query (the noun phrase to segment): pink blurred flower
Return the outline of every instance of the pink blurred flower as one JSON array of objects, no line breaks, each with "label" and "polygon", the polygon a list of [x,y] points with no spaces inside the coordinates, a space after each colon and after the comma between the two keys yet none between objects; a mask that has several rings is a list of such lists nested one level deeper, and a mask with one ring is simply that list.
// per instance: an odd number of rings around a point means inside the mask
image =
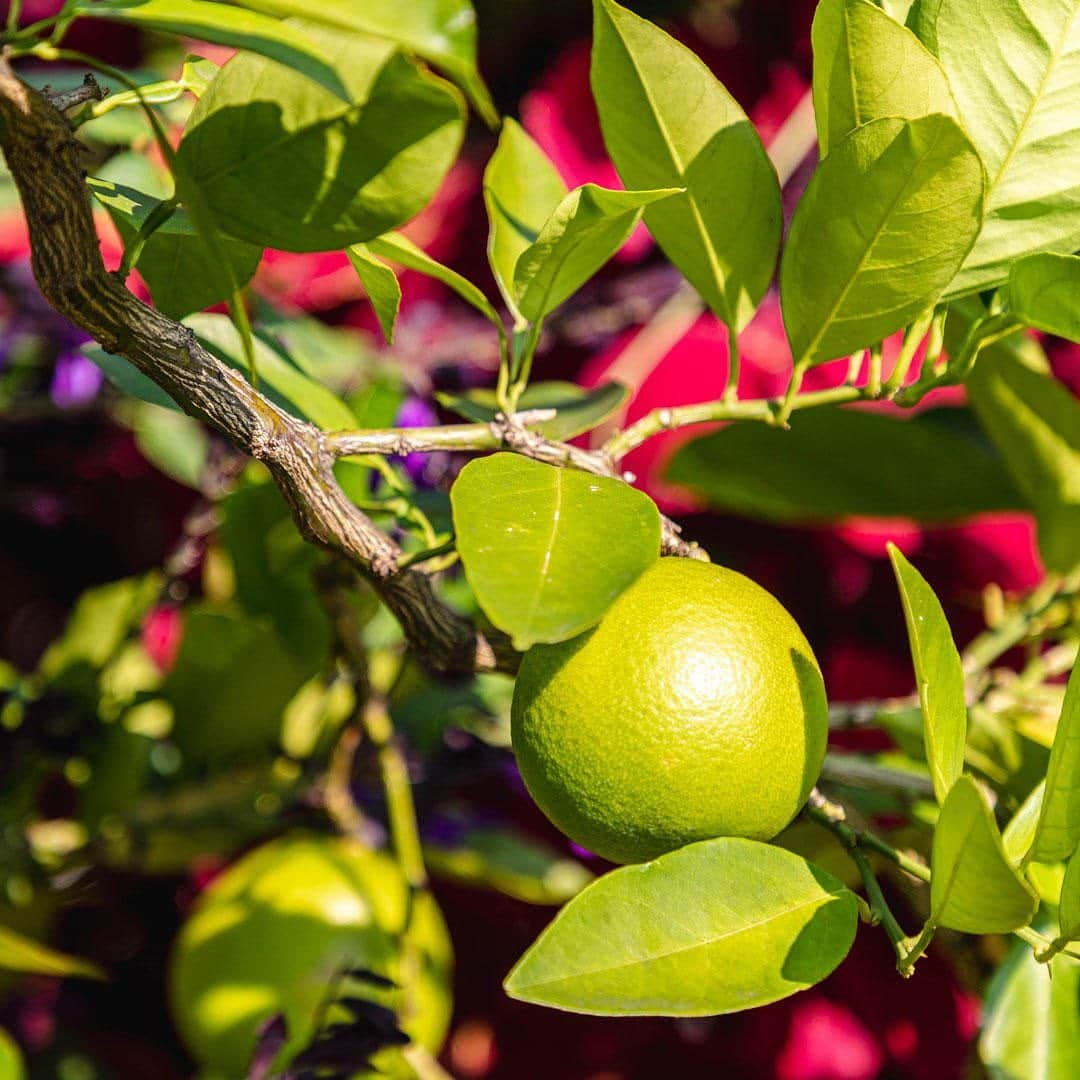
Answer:
[{"label": "pink blurred flower", "polygon": [[793,1011],[786,1041],[776,1061],[776,1080],[870,1080],[877,1076],[882,1063],[883,1054],[873,1035],[847,1007],[822,998],[810,998],[800,1002]]},{"label": "pink blurred flower", "polygon": [[183,619],[181,611],[175,607],[162,605],[151,610],[144,619],[141,630],[141,642],[144,649],[158,668],[164,673],[168,673],[174,665],[178,655],[183,635]]}]

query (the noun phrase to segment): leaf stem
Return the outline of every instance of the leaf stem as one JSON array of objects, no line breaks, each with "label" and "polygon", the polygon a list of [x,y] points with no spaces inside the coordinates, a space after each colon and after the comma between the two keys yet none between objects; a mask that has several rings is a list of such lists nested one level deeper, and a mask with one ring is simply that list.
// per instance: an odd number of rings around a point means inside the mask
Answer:
[{"label": "leaf stem", "polygon": [[176,210],[178,204],[175,198],[160,201],[150,213],[130,243],[125,246],[120,265],[116,272],[125,281],[141,255],[146,243],[156,231],[166,223]]},{"label": "leaf stem", "polygon": [[933,922],[927,920],[918,936],[907,940],[903,943],[904,955],[898,962],[897,969],[902,977],[907,978],[912,975],[915,963],[925,952],[932,940],[937,928]]},{"label": "leaf stem", "polygon": [[1063,586],[1061,579],[1051,574],[1042,584],[1029,594],[1013,614],[980,634],[968,645],[963,654],[963,666],[966,675],[970,676],[985,670],[1005,653],[1028,637],[1034,624],[1058,598]]},{"label": "leaf stem", "polygon": [[739,379],[740,375],[740,358],[738,336],[734,326],[728,326],[728,342],[729,366],[726,386],[722,400],[725,405],[731,405],[737,401]]},{"label": "leaf stem", "polygon": [[882,383],[883,348],[882,342],[877,342],[869,348],[869,356],[867,388],[867,394],[876,397],[881,393]]}]

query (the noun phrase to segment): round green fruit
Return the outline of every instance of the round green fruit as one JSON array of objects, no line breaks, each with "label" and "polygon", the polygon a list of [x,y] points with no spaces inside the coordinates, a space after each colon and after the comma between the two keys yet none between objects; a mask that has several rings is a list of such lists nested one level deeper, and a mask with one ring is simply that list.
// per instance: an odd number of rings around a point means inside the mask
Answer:
[{"label": "round green fruit", "polygon": [[[440,911],[428,893],[417,896],[407,941],[420,957],[419,973],[406,983],[402,976],[396,939],[405,924],[408,890],[400,870],[392,858],[345,839],[294,834],[266,844],[237,861],[204,891],[177,938],[170,969],[170,996],[176,1024],[186,1046],[211,1076],[246,1077],[260,1023],[276,1013],[285,1014],[289,1039],[277,1061],[283,1064],[309,1042],[332,980],[343,968],[366,968],[406,986],[405,991],[361,991],[361,995],[398,1010],[403,1029],[418,1043],[437,1052],[450,1020],[451,944]],[[382,1051],[376,1061],[389,1076],[410,1075],[397,1051]]]},{"label": "round green fruit", "polygon": [[725,835],[767,840],[781,831],[803,805],[820,772],[828,734],[827,702],[819,668],[801,629],[773,596],[740,573],[696,560],[661,558],[621,594],[596,627],[564,643],[534,646],[523,658],[514,691],[511,739],[523,779],[537,804],[561,831],[585,848],[615,862],[641,862],[693,841]]}]

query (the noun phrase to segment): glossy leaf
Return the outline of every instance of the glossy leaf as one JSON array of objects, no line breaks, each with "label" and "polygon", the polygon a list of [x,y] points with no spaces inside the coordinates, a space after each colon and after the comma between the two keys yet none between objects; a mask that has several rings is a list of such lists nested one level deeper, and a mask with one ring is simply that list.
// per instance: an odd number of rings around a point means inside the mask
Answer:
[{"label": "glossy leaf", "polygon": [[391,42],[347,34],[304,23],[287,28],[316,40],[340,68],[350,99],[344,102],[314,83],[257,55],[241,54],[226,64],[192,112],[178,155],[187,180],[198,188],[208,211],[229,235],[289,251],[332,250],[375,237],[407,221],[431,199],[457,154],[463,131],[463,108],[455,89],[399,54]]},{"label": "glossy leaf", "polygon": [[963,769],[967,724],[964,675],[960,658],[941,605],[931,587],[894,544],[889,544],[889,552],[902,601],[922,712],[926,756],[938,802],[943,803]]},{"label": "glossy leaf", "polygon": [[372,253],[366,245],[358,244],[347,249],[346,253],[362,284],[378,320],[387,344],[392,344],[395,326],[401,302],[401,289],[394,271]]},{"label": "glossy leaf", "polygon": [[1080,341],[1080,256],[1043,253],[1027,257],[1013,264],[1009,277],[1009,292],[1010,310],[1019,319],[1036,329],[1075,341]]},{"label": "glossy leaf", "polygon": [[653,501],[620,481],[547,465],[514,454],[502,453],[467,463],[452,488],[453,522],[465,573],[481,607],[495,625],[512,636],[515,648],[523,650],[538,642],[554,643],[571,637],[596,624],[613,601],[659,556],[660,518]]},{"label": "glossy leaf", "polygon": [[[291,365],[274,349],[261,340],[255,339],[256,366],[260,383],[275,401],[296,415],[326,429],[348,429],[355,426],[353,414],[346,404],[330,391]],[[242,371],[248,370],[239,334],[230,320],[224,315],[206,313],[189,317],[184,323],[192,328],[205,346],[230,365]]]},{"label": "glossy leaf", "polygon": [[554,166],[533,139],[512,119],[506,118],[497,147],[486,168],[483,181],[484,198],[489,220],[488,258],[497,283],[507,305],[515,315],[519,315],[514,284],[516,266],[519,258],[537,239],[546,222],[568,193],[566,187]]},{"label": "glossy leaf", "polygon": [[[186,211],[179,207],[147,239],[135,264],[150,290],[156,307],[170,317],[178,319],[230,298],[234,287],[243,287],[255,273],[262,255],[261,247],[223,235],[218,239],[231,267],[232,276],[222,267],[215,254],[199,236]],[[126,248],[140,230],[162,202],[135,189],[114,182],[91,177],[87,181],[93,195],[108,211]]]},{"label": "glossy leaf", "polygon": [[985,796],[971,777],[963,775],[952,787],[941,809],[934,835],[931,863],[931,903],[930,920],[933,924],[973,934],[1002,933],[1027,925],[1035,913],[1037,901],[1034,893],[1009,863],[992,812]]},{"label": "glossy leaf", "polygon": [[1045,788],[1045,779],[1037,784],[1011,818],[1003,832],[1003,844],[1007,855],[1012,865],[1019,865],[1024,862],[1033,842],[1042,807]]},{"label": "glossy leaf", "polygon": [[289,67],[322,85],[331,93],[344,100],[348,98],[347,74],[339,69],[337,61],[314,37],[298,27],[284,24],[279,20],[254,12],[246,12],[227,4],[205,0],[76,0],[64,10],[66,14],[118,21],[156,32],[178,35],[259,54]]},{"label": "glossy leaf", "polygon": [[833,147],[814,175],[796,211],[781,264],[780,287],[784,321],[797,365],[804,366],[826,361],[874,344],[902,327],[941,295],[970,249],[982,219],[983,173],[977,154],[962,130],[947,116],[933,115],[910,121],[887,118],[866,123]]},{"label": "glossy leaf", "polygon": [[235,0],[243,6],[278,16],[297,16],[340,29],[385,37],[439,66],[464,89],[485,121],[493,125],[499,117],[477,69],[476,52],[476,16],[471,0],[380,0],[323,0],[313,5],[307,0]]},{"label": "glossy leaf", "polygon": [[456,844],[449,846],[425,845],[425,862],[433,873],[460,883],[487,887],[525,902],[537,904],[561,904],[572,898],[594,879],[593,873],[577,861],[512,828],[478,828],[467,830]]},{"label": "glossy leaf", "polygon": [[623,867],[604,876],[569,903],[518,962],[503,984],[511,997],[572,1011],[606,1015],[714,1015],[744,1010],[782,999],[825,978],[845,956],[851,946],[857,922],[855,898],[834,877],[784,849],[738,838],[722,838],[691,844],[648,863]]},{"label": "glossy leaf", "polygon": [[491,321],[501,330],[502,324],[500,317],[483,292],[464,276],[434,259],[400,233],[391,232],[367,242],[368,249],[377,256],[440,281]]},{"label": "glossy leaf", "polygon": [[761,424],[733,424],[682,445],[667,467],[667,478],[704,497],[712,508],[772,521],[789,522],[830,522],[849,516],[905,517],[927,522],[955,520],[991,510],[1021,508],[1025,504],[1004,471],[1000,459],[965,410],[937,409],[908,419],[854,409],[822,409],[796,414],[788,431]]},{"label": "glossy leaf", "polygon": [[1042,809],[1031,850],[1031,858],[1045,862],[1065,860],[1071,857],[1080,843],[1080,662],[1073,669],[1068,683],[1047,770]]},{"label": "glossy leaf", "polygon": [[1080,92],[1080,0],[940,0],[934,23],[936,52],[949,79],[962,122],[984,162],[988,178],[986,220],[980,236],[948,294],[955,295],[985,289],[1006,280],[1010,264],[1019,256],[1038,250],[1075,251],[1080,245],[1080,129],[1074,105]]},{"label": "glossy leaf", "polygon": [[1043,370],[1037,370],[1019,356],[1001,348],[982,353],[967,383],[969,400],[977,418],[1000,451],[1005,467],[1038,518],[1040,550],[1049,569],[1067,573],[1080,563],[1080,404],[1062,383]]},{"label": "glossy leaf", "polygon": [[1018,941],[995,975],[988,989],[978,1047],[982,1062],[996,1080],[1067,1080],[1080,1074],[1080,962],[1064,956],[1058,956],[1048,965],[1037,963],[1030,947]]},{"label": "glossy leaf", "polygon": [[[612,381],[588,390],[572,383],[554,381],[529,384],[518,402],[518,410],[555,409],[556,417],[529,425],[549,440],[564,441],[591,430],[621,408],[629,396],[629,390],[621,384]],[[458,394],[439,393],[435,395],[442,405],[467,419],[479,422],[491,422],[499,412],[495,391],[488,389],[477,389]]]},{"label": "glossy leaf", "polygon": [[1059,925],[1061,938],[1072,941],[1080,938],[1080,858],[1074,853],[1067,862],[1059,900]]},{"label": "glossy leaf", "polygon": [[61,977],[79,977],[97,979],[104,979],[105,975],[101,968],[95,963],[60,952],[6,927],[0,926],[0,969],[19,972]]},{"label": "glossy leaf", "polygon": [[721,320],[738,330],[745,326],[772,279],[783,221],[778,179],[755,130],[738,104],[697,55],[654,25],[610,0],[594,0],[594,33],[591,80],[607,149],[625,185],[642,191],[677,187],[686,193],[651,205],[645,212],[645,222],[663,250]]},{"label": "glossy leaf", "polygon": [[885,117],[913,119],[935,113],[955,115],[956,109],[945,74],[937,60],[910,30],[904,27],[868,0],[822,0],[816,10],[812,27],[814,108],[821,154],[824,158],[830,148],[861,124]]},{"label": "glossy leaf", "polygon": [[570,192],[547,220],[536,239],[518,258],[514,273],[514,288],[518,308],[525,317],[534,322],[540,320],[564,302],[597,272],[623,244],[639,221],[645,207],[678,194],[678,190],[638,191],[611,190],[592,184],[587,184]]}]

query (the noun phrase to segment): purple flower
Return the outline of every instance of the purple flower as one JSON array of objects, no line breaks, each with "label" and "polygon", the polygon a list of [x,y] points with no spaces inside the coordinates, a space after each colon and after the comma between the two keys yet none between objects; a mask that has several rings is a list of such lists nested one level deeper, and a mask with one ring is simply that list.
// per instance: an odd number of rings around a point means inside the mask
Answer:
[{"label": "purple flower", "polygon": [[[411,453],[402,458],[405,471],[417,486],[432,486],[437,480],[439,475],[446,470],[446,454]],[[438,423],[438,415],[430,403],[421,397],[410,395],[402,404],[395,419],[395,426],[405,428],[428,427]]]},{"label": "purple flower", "polygon": [[102,385],[103,373],[93,362],[79,352],[64,352],[57,357],[50,389],[50,394],[55,404],[62,409],[74,408],[86,404],[96,396]]}]

